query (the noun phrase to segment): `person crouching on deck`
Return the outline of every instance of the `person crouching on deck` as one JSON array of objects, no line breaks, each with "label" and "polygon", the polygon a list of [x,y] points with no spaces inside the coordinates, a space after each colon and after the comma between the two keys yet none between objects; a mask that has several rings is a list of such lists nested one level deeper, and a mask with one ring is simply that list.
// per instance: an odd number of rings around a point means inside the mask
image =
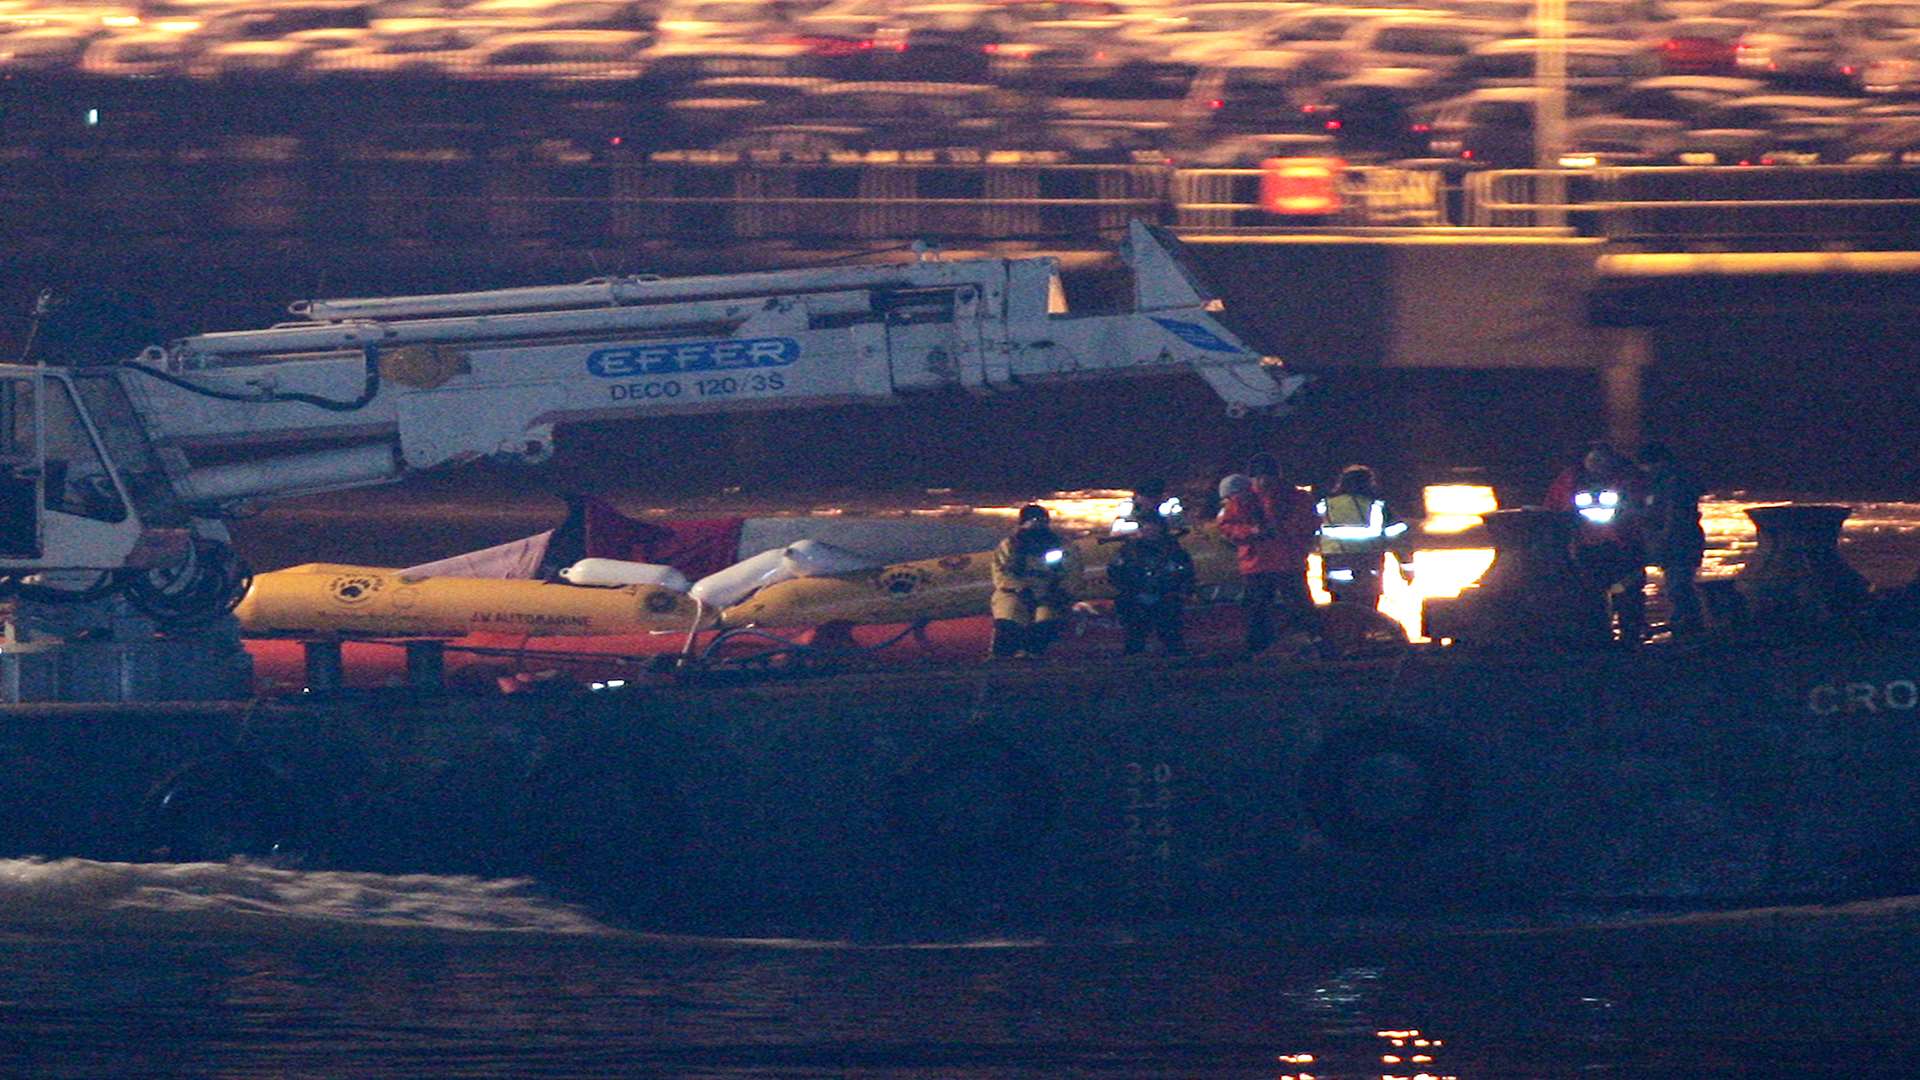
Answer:
[{"label": "person crouching on deck", "polygon": [[1050,527],[1049,515],[1041,505],[1027,505],[1019,512],[1017,529],[994,550],[991,567],[993,590],[991,605],[993,621],[992,657],[1041,656],[1056,636],[1059,622],[1071,607],[1074,587],[1082,575],[1082,561],[1071,545]]}]

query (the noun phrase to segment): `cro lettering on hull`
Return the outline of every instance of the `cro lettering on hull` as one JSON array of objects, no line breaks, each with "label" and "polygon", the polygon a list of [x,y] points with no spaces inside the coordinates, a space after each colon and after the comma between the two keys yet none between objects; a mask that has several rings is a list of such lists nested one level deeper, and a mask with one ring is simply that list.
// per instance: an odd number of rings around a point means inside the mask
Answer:
[{"label": "cro lettering on hull", "polygon": [[1822,716],[1891,713],[1911,713],[1920,708],[1920,681],[1911,677],[1880,681],[1856,681],[1824,683],[1811,688],[1806,695],[1806,708],[1812,715]]}]

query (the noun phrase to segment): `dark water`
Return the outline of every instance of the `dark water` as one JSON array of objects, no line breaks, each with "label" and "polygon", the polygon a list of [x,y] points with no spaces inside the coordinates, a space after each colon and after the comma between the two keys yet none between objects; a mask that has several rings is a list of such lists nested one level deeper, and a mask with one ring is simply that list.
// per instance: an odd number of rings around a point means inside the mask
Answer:
[{"label": "dark water", "polygon": [[1533,929],[1478,928],[1458,923],[1358,926],[1301,925],[1276,912],[1272,933],[1258,940],[1083,942],[1009,941],[873,948],[837,943],[668,939],[615,927],[544,900],[526,883],[283,871],[243,865],[126,866],[100,863],[0,861],[0,1072],[7,1076],[430,1077],[1279,1077],[1912,1076],[1911,1028],[1920,1017],[1920,897],[1856,905],[1679,916],[1546,917]]}]

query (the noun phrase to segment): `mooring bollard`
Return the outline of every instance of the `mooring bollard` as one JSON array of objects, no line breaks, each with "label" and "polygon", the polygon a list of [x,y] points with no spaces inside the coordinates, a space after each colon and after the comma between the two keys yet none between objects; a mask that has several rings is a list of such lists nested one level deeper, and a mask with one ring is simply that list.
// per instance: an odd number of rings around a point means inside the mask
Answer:
[{"label": "mooring bollard", "polygon": [[1734,579],[1752,625],[1759,628],[1803,627],[1840,620],[1864,609],[1870,592],[1865,578],[1842,559],[1838,550],[1839,531],[1853,508],[1839,505],[1783,505],[1753,508],[1746,513],[1756,526],[1758,547],[1754,558]]},{"label": "mooring bollard", "polygon": [[1586,581],[1572,562],[1570,549],[1575,521],[1573,513],[1533,508],[1490,512],[1483,520],[1496,550],[1495,559],[1478,584],[1465,590],[1458,598],[1428,600],[1421,613],[1425,635],[1436,639],[1449,638],[1469,646],[1541,645],[1555,647],[1589,647],[1610,641],[1604,592]]}]

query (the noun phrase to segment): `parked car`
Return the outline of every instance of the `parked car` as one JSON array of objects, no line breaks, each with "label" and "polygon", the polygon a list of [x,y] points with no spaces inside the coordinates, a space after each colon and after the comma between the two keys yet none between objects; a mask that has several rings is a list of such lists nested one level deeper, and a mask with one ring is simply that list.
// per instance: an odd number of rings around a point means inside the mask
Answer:
[{"label": "parked car", "polygon": [[1167,148],[1175,141],[1172,125],[1153,122],[1130,122],[1099,120],[1053,120],[1038,123],[1003,125],[991,138],[986,160],[997,163],[1072,164],[1166,164],[1172,161]]},{"label": "parked car", "polygon": [[1559,160],[1561,167],[1577,168],[1669,164],[1684,132],[1684,126],[1678,121],[1607,116],[1598,116],[1575,120],[1568,125]]},{"label": "parked car", "polygon": [[61,71],[70,69],[77,63],[97,31],[66,26],[50,26],[16,31],[0,36],[0,74]]},{"label": "parked car", "polygon": [[1661,76],[1634,82],[1612,100],[1608,111],[1629,118],[1676,120],[1688,127],[1697,127],[1712,108],[1728,100],[1758,94],[1766,85],[1758,80],[1719,76]]},{"label": "parked car", "polygon": [[1259,168],[1263,162],[1278,157],[1339,158],[1342,150],[1333,135],[1298,133],[1275,133],[1271,134],[1241,134],[1211,141],[1177,154],[1176,163],[1183,168]]},{"label": "parked car", "polygon": [[1784,82],[1849,84],[1858,70],[1903,37],[1900,33],[1862,16],[1840,11],[1816,10],[1789,13],[1767,20],[1742,38],[1736,50],[1736,64],[1742,73]]},{"label": "parked car", "polygon": [[535,28],[523,21],[432,18],[379,19],[355,44],[313,54],[307,67],[315,74],[379,77],[438,72],[473,55],[473,51],[491,39],[505,34],[528,32]]},{"label": "parked car", "polygon": [[704,146],[741,130],[792,121],[805,111],[807,98],[828,83],[822,79],[793,77],[724,77],[692,81],[678,90],[678,95],[662,105],[670,126],[671,146]]},{"label": "parked car", "polygon": [[1305,92],[1320,81],[1319,73],[1308,65],[1309,58],[1302,53],[1273,49],[1240,54],[1233,62],[1206,67],[1193,81],[1188,114],[1206,131],[1305,131],[1312,125],[1301,109],[1314,99]]},{"label": "parked car", "polygon": [[1496,40],[1517,28],[1511,24],[1444,16],[1392,16],[1357,25],[1342,40],[1339,53],[1322,58],[1321,70],[1345,76],[1367,68],[1407,67],[1450,72],[1477,47]]},{"label": "parked car", "polygon": [[322,43],[310,40],[278,39],[265,41],[242,41],[217,43],[201,51],[188,62],[187,72],[197,78],[227,79],[266,76],[283,76],[304,71],[311,59],[323,51]]},{"label": "parked car", "polygon": [[366,27],[369,23],[367,5],[361,0],[308,0],[304,2],[268,7],[245,6],[211,14],[198,32],[204,41],[269,40],[299,31],[329,28],[349,28]]},{"label": "parked car", "polygon": [[1848,164],[1911,166],[1920,165],[1920,116],[1889,118],[1857,126],[1845,146],[1843,160]]},{"label": "parked car", "polygon": [[75,66],[78,71],[88,75],[123,78],[183,74],[200,41],[191,35],[163,33],[131,33],[101,36],[89,43]]},{"label": "parked car", "polygon": [[[1567,93],[1574,98],[1596,99],[1619,93],[1634,82],[1660,74],[1660,62],[1651,49],[1639,42],[1594,38],[1563,38]],[[1513,38],[1481,44],[1459,62],[1452,75],[1463,89],[1530,86],[1536,83],[1536,67],[1542,42],[1533,38]]]},{"label": "parked car", "polygon": [[1026,100],[1035,101],[1048,116],[1066,119],[1189,124],[1206,111],[1193,104],[1194,96],[1206,93],[1202,71],[1191,63],[1140,58],[1096,59],[1090,57],[1072,66],[1037,70],[1015,84]]},{"label": "parked car", "polygon": [[1532,87],[1508,87],[1477,90],[1431,106],[1428,136],[1429,151],[1435,157],[1459,159],[1483,168],[1525,168],[1535,162],[1535,122],[1541,91]]},{"label": "parked car", "polygon": [[1627,39],[1639,36],[1650,14],[1646,6],[1637,0],[1566,0],[1565,17],[1568,35],[1582,37],[1608,37]]},{"label": "parked car", "polygon": [[1163,18],[1135,24],[1131,31],[1145,46],[1171,58],[1203,62],[1209,59],[1259,46],[1261,31],[1282,16],[1301,10],[1309,5],[1293,0],[1230,0],[1226,2],[1197,3],[1168,9]]},{"label": "parked car", "polygon": [[1838,96],[1806,94],[1761,94],[1729,99],[1713,106],[1702,115],[1700,126],[1716,128],[1747,128],[1770,129],[1785,121],[1809,117],[1844,116],[1856,111],[1865,104],[1864,99]]},{"label": "parked car", "polygon": [[651,7],[629,0],[477,0],[460,10],[460,21],[493,20],[512,20],[526,24],[529,29],[598,29],[654,31],[656,22]]},{"label": "parked car", "polygon": [[1880,96],[1903,96],[1920,94],[1920,39],[1911,39],[1895,45],[1862,66],[1856,76],[1854,84],[1860,92]]},{"label": "parked car", "polygon": [[1314,119],[1337,139],[1342,154],[1356,160],[1393,160],[1421,157],[1429,152],[1430,119],[1419,115],[1422,107],[1444,96],[1447,84],[1438,74],[1418,69],[1388,68],[1368,70],[1348,79],[1322,84],[1314,95]]},{"label": "parked car", "polygon": [[1675,140],[1672,156],[1674,164],[1697,166],[1756,165],[1770,138],[1768,131],[1760,128],[1699,128],[1681,132]]},{"label": "parked car", "polygon": [[981,83],[991,80],[993,54],[1001,45],[1018,41],[1022,34],[1018,21],[999,5],[976,3],[921,4],[901,9],[875,30],[871,58],[873,77]]},{"label": "parked car", "polygon": [[718,42],[710,44],[656,45],[645,52],[646,81],[652,85],[672,86],[707,78],[732,77],[778,77],[807,76],[828,77],[828,72],[812,65],[813,58],[806,47],[788,42]]},{"label": "parked car", "polygon": [[836,138],[851,148],[866,150],[893,150],[935,147],[982,146],[992,141],[1005,111],[1001,91],[991,85],[929,82],[870,82],[862,83],[829,83],[810,90],[788,130],[810,129],[823,138]]},{"label": "parked car", "polygon": [[781,7],[766,0],[691,0],[687,2],[670,4],[660,9],[654,29],[663,45],[710,44],[725,41],[748,41],[761,38],[784,29]]},{"label": "parked car", "polygon": [[1665,73],[1680,75],[1732,75],[1737,73],[1736,50],[1748,24],[1742,20],[1718,18],[1694,18],[1677,20],[1663,26],[1658,37],[1658,57]]},{"label": "parked car", "polygon": [[601,30],[544,30],[495,35],[471,49],[445,56],[437,66],[441,73],[463,79],[489,80],[570,77],[591,77],[603,79],[637,79],[645,69],[642,52],[650,42],[650,35],[641,32]]}]

